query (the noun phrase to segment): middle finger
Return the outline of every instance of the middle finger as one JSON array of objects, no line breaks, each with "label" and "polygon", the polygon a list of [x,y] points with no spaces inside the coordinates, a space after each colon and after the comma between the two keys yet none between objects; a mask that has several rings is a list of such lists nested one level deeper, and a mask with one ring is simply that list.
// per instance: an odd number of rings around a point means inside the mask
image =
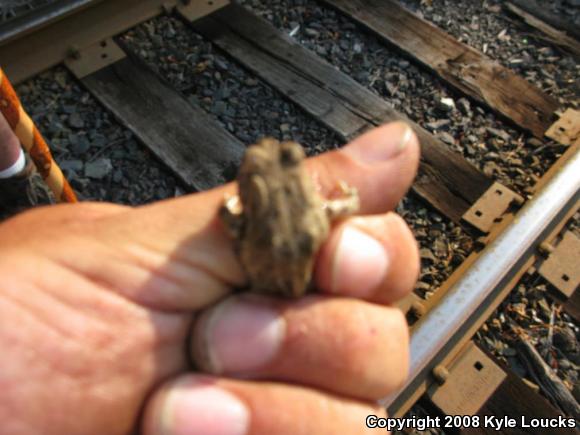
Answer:
[{"label": "middle finger", "polygon": [[199,368],[210,373],[238,377],[291,382],[322,389],[339,394],[363,400],[377,400],[398,388],[406,377],[408,364],[408,333],[404,316],[400,310],[354,299],[311,296],[295,301],[276,299],[253,295],[243,295],[230,298],[207,311],[195,322],[191,345],[193,358]]}]

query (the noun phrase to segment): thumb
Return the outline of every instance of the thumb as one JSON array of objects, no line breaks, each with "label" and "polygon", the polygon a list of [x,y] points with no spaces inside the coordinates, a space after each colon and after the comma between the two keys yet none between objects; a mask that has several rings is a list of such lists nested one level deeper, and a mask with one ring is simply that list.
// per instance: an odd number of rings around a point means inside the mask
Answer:
[{"label": "thumb", "polygon": [[[213,190],[123,211],[103,217],[90,227],[94,242],[99,243],[99,257],[89,256],[84,263],[77,253],[74,259],[75,267],[86,268],[85,272],[112,285],[119,291],[139,303],[154,308],[170,310],[198,310],[222,298],[234,287],[245,285],[246,277],[233,251],[232,244],[216,214],[226,194],[235,194],[235,185],[230,184]],[[361,200],[361,213],[378,213],[391,209],[408,188],[417,169],[419,152],[416,137],[404,123],[394,123],[380,127],[361,136],[341,150],[327,153],[307,161],[307,168],[325,195],[343,181],[358,189]]]}]

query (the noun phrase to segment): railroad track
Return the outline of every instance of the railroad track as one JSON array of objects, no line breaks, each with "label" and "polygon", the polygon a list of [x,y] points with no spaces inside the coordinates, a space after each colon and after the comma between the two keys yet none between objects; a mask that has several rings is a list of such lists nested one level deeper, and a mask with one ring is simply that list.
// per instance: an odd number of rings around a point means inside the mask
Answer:
[{"label": "railroad track", "polygon": [[[233,66],[221,66],[219,81],[236,68],[252,86],[262,86],[276,98],[284,99],[289,111],[316,124],[335,145],[346,142],[366,130],[389,120],[408,119],[422,142],[422,162],[410,199],[415,208],[433,209],[448,226],[464,233],[473,242],[459,258],[457,266],[444,283],[432,282],[428,291],[417,292],[401,304],[412,326],[412,372],[408,383],[398,394],[383,401],[391,416],[410,416],[422,412],[439,416],[480,415],[538,418],[580,417],[570,405],[573,396],[560,397],[543,384],[545,366],[529,355],[528,381],[519,376],[484,344],[486,323],[515,287],[544,284],[556,309],[577,328],[580,313],[578,260],[579,254],[578,218],[580,179],[580,112],[570,109],[579,103],[562,104],[517,74],[412,13],[394,0],[326,0],[319,2],[346,22],[348,27],[369,36],[377,47],[393,47],[421,74],[427,75],[455,98],[440,101],[444,106],[462,98],[489,114],[488,136],[498,135],[495,118],[526,139],[533,137],[536,149],[554,147],[566,152],[549,163],[551,167],[537,182],[513,188],[507,175],[492,177],[469,162],[446,137],[433,133],[390,104],[389,98],[341,70],[324,51],[314,52],[284,31],[258,16],[258,11],[222,0],[185,2],[153,0],[69,0],[52,3],[0,26],[0,61],[8,77],[28,90],[26,81],[60,64],[110,113],[190,191],[205,190],[232,179],[247,140],[225,116],[209,115],[204,98],[186,98],[188,93],[203,92],[204,80],[177,88],[170,69],[142,56],[135,26],[153,18],[165,20],[196,42],[207,44]],[[535,32],[572,56],[580,56],[578,42],[571,33],[553,27],[522,8],[520,2],[508,3],[496,14],[513,13]],[[213,66],[201,56],[191,68],[191,75],[202,74]],[[469,428],[469,419],[460,422],[461,429],[446,432],[494,432],[493,428]],[[511,332],[521,337],[522,355],[528,350],[525,331],[515,325]],[[180,62],[179,53],[173,52],[164,58],[170,64]],[[92,160],[109,152],[105,145],[86,159]],[[545,433],[545,428],[527,428],[527,433]],[[397,95],[389,87],[386,94]],[[292,27],[291,35],[301,29]]]}]

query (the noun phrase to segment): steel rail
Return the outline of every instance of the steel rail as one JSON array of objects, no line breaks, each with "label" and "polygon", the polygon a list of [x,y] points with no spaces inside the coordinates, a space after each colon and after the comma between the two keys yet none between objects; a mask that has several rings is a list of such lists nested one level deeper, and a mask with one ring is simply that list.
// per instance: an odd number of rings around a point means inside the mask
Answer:
[{"label": "steel rail", "polygon": [[13,19],[0,26],[0,45],[2,45],[19,38],[29,33],[40,29],[52,23],[100,2],[104,0],[60,0],[60,1],[38,8],[28,13]]},{"label": "steel rail", "polygon": [[513,222],[501,235],[485,248],[469,270],[456,282],[443,299],[418,322],[413,330],[410,343],[411,353],[410,373],[406,384],[396,393],[381,400],[380,403],[387,408],[389,415],[395,415],[404,402],[410,397],[418,386],[428,380],[432,369],[444,359],[446,355],[477,319],[476,313],[491,302],[496,294],[515,276],[518,270],[533,254],[539,244],[547,234],[569,210],[578,204],[580,188],[580,151],[576,150],[573,155],[534,197],[519,212]]}]

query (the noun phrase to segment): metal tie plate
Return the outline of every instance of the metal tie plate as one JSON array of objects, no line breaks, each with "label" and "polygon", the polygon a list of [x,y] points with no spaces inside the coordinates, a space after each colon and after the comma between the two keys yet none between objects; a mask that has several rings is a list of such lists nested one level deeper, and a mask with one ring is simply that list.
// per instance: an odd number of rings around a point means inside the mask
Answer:
[{"label": "metal tie plate", "polygon": [[498,182],[494,182],[491,186],[475,203],[462,217],[462,219],[484,233],[489,233],[494,224],[502,220],[502,216],[509,208],[512,202],[523,203],[523,198]]},{"label": "metal tie plate", "polygon": [[570,231],[567,231],[560,242],[546,260],[541,265],[538,270],[539,274],[568,298],[571,297],[580,284],[580,238]]},{"label": "metal tie plate", "polygon": [[567,109],[562,115],[557,122],[554,123],[547,131],[545,135],[550,138],[565,145],[570,145],[580,138],[580,111],[571,109]]},{"label": "metal tie plate", "polygon": [[507,376],[505,372],[477,347],[471,340],[466,347],[448,369],[448,375],[441,386],[436,384],[429,389],[427,393],[432,402],[447,415],[475,415],[493,394]]},{"label": "metal tie plate", "polygon": [[177,7],[180,13],[190,21],[194,21],[208,15],[216,10],[226,6],[231,2],[228,0],[191,0],[185,4],[179,4]]},{"label": "metal tie plate", "polygon": [[85,48],[81,51],[73,49],[65,63],[65,64],[76,77],[80,79],[93,73],[122,59],[127,56],[124,52],[116,43],[112,38],[107,38]]}]

